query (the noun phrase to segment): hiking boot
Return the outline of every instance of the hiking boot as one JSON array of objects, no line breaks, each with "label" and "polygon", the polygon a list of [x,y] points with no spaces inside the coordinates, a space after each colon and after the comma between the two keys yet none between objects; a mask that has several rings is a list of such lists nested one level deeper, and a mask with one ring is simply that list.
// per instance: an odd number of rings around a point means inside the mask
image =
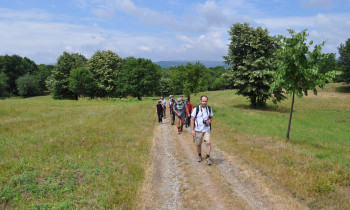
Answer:
[{"label": "hiking boot", "polygon": [[206,158],[206,163],[207,165],[211,165],[212,163],[209,158]]},{"label": "hiking boot", "polygon": [[200,156],[198,156],[198,158],[197,162],[201,162],[202,161],[202,157]]}]

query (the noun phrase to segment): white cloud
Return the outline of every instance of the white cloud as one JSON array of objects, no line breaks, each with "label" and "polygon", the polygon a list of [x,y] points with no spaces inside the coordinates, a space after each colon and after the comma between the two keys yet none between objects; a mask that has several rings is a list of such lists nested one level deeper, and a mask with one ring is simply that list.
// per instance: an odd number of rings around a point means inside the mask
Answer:
[{"label": "white cloud", "polygon": [[5,8],[0,8],[0,18],[8,20],[50,20],[54,17],[53,16],[45,11],[38,9],[32,9],[24,11],[17,11]]},{"label": "white cloud", "polygon": [[[298,31],[308,28],[311,39],[318,43],[327,40],[324,50],[330,52],[337,52],[337,46],[348,38],[350,34],[350,13],[336,14],[326,14],[322,13],[311,16],[256,18],[262,12],[254,4],[244,0],[207,0],[200,3],[187,4],[188,8],[184,13],[172,13],[172,11],[161,11],[139,6],[131,0],[74,0],[81,10],[88,11],[96,16],[89,16],[85,22],[89,22],[89,25],[82,25],[77,23],[73,24],[61,23],[74,18],[54,15],[42,10],[34,9],[21,11],[8,9],[0,9],[0,37],[1,43],[0,54],[17,54],[28,57],[39,63],[55,63],[57,58],[61,55],[63,51],[78,52],[84,55],[88,58],[98,50],[112,50],[122,57],[130,56],[148,58],[154,61],[165,60],[222,60],[222,56],[227,54],[228,34],[229,27],[235,22],[249,22],[253,27],[260,26],[267,27],[272,35],[288,35],[287,27]],[[131,30],[120,31],[101,27],[110,21],[120,21],[118,17],[129,21]],[[138,26],[151,28],[152,30],[145,33],[137,31]],[[180,6],[178,1],[167,0],[169,4]]]},{"label": "white cloud", "polygon": [[303,6],[309,8],[322,8],[329,9],[333,6],[333,2],[336,0],[303,0]]},{"label": "white cloud", "polygon": [[149,52],[151,51],[151,48],[146,46],[141,46],[137,48],[140,49],[138,50]]},{"label": "white cloud", "polygon": [[324,48],[325,52],[331,52],[336,53],[338,52],[337,47],[349,37],[350,33],[350,14],[321,14],[321,13],[314,16],[302,17],[292,17],[278,18],[280,19],[273,18],[257,19],[256,21],[260,24],[267,27],[270,32],[274,35],[280,34],[288,36],[286,29],[290,28],[296,31],[300,31],[304,29],[308,29],[309,37],[310,40],[314,40],[314,43],[319,44],[326,40],[326,44]]}]

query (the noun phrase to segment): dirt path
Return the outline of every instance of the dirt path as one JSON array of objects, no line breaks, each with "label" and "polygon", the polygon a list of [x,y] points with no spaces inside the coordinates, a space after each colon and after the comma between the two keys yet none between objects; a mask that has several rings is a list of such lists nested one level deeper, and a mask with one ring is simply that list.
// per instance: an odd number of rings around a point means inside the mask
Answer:
[{"label": "dirt path", "polygon": [[[228,155],[216,148],[214,143],[212,147],[211,159],[214,161],[212,166],[205,165],[205,161],[199,163],[196,161],[197,157],[189,128],[184,130],[181,136],[177,134],[176,126],[171,126],[168,119],[164,119],[162,124],[158,125],[155,130],[152,152],[152,164],[147,173],[145,182],[141,194],[138,209],[249,209],[305,209],[307,208],[281,190],[265,177],[245,164],[237,157],[233,155]],[[211,141],[215,143],[215,131]],[[205,146],[203,145],[203,150],[202,154],[205,154]]]}]

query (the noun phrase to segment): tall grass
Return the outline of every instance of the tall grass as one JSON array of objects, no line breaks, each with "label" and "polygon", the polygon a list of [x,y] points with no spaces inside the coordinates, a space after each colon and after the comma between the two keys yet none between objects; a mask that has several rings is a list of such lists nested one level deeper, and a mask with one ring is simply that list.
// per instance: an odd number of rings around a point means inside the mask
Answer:
[{"label": "tall grass", "polygon": [[12,98],[0,102],[0,207],[5,208],[118,208],[125,204],[131,209],[135,200],[135,196],[144,178],[145,165],[150,159],[149,155],[155,119],[153,102],[147,99],[141,102],[115,101],[56,101],[47,96],[24,99],[20,98]]},{"label": "tall grass", "polygon": [[[278,183],[283,186],[294,196],[305,202],[312,208],[332,207],[337,208],[350,208],[350,104],[350,92],[342,91],[347,89],[338,84],[329,84],[324,90],[320,90],[318,96],[314,96],[310,92],[310,96],[296,99],[295,103],[289,144],[285,143],[291,99],[286,100],[276,106],[270,101],[265,109],[258,110],[250,108],[249,103],[242,97],[236,95],[234,90],[207,92],[203,93],[209,95],[209,103],[214,111],[213,136],[218,146],[229,153],[233,153],[238,155],[265,174],[271,177]],[[193,101],[198,96],[193,96]]]}]

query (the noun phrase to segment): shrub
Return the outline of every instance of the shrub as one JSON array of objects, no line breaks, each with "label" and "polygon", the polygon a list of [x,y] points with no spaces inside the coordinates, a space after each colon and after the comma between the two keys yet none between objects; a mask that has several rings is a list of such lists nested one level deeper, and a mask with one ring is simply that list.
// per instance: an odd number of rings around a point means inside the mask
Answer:
[{"label": "shrub", "polygon": [[28,74],[25,75],[20,77],[16,80],[16,82],[18,93],[21,96],[27,97],[34,96],[42,94],[42,91],[40,87],[40,83],[39,79],[35,76]]}]

